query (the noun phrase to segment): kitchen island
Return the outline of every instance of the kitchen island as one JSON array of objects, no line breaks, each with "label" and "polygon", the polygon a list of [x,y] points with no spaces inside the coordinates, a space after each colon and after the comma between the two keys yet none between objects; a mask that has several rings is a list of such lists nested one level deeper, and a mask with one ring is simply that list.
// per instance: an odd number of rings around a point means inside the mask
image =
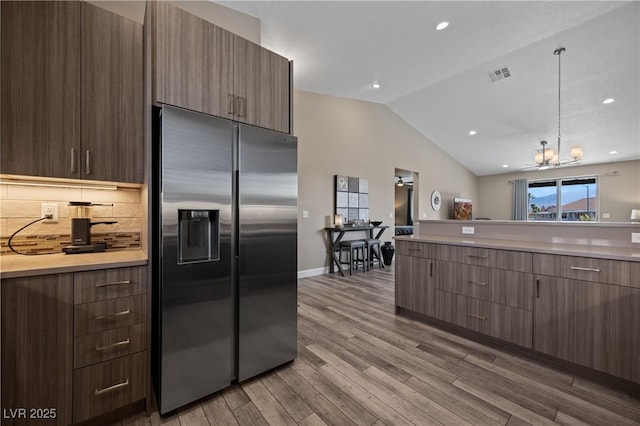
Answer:
[{"label": "kitchen island", "polygon": [[544,358],[563,367],[611,381],[635,393],[640,389],[640,334],[635,326],[640,322],[640,244],[631,242],[631,233],[640,233],[639,224],[611,224],[450,221],[420,221],[415,235],[408,237],[396,237],[396,279],[395,302],[397,312],[428,322],[486,343]]}]

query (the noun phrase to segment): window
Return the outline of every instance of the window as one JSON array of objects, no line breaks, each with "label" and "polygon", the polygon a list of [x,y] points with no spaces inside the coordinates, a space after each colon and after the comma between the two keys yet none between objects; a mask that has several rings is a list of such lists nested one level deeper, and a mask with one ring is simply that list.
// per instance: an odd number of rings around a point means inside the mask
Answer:
[{"label": "window", "polygon": [[528,220],[541,221],[598,221],[598,190],[597,177],[570,177],[552,180],[529,181]]}]

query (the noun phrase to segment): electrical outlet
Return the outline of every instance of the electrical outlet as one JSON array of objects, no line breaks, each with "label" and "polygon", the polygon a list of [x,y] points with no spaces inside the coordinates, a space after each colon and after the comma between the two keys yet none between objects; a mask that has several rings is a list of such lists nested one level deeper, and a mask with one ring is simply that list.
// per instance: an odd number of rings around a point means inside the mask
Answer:
[{"label": "electrical outlet", "polygon": [[631,242],[634,243],[640,243],[640,233],[632,233],[631,236]]},{"label": "electrical outlet", "polygon": [[610,217],[610,213],[603,213],[602,216],[603,219],[609,219]]},{"label": "electrical outlet", "polygon": [[52,218],[48,219],[43,220],[43,223],[58,223],[58,217],[59,219],[58,210],[58,203],[41,203],[41,217],[45,217],[51,214]]},{"label": "electrical outlet", "polygon": [[465,234],[474,234],[475,232],[475,231],[474,227],[467,227],[463,226],[462,229],[462,233]]}]

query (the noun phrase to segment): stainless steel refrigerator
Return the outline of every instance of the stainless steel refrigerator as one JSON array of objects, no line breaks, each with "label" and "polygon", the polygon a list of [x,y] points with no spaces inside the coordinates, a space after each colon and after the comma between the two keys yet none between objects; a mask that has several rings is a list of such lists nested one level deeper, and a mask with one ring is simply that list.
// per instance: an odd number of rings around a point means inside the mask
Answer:
[{"label": "stainless steel refrigerator", "polygon": [[154,109],[154,134],[152,191],[153,265],[153,343],[152,366],[159,412],[163,414],[229,386],[234,380],[243,381],[294,359],[296,355],[297,322],[297,139],[289,135],[173,107],[164,106]]}]

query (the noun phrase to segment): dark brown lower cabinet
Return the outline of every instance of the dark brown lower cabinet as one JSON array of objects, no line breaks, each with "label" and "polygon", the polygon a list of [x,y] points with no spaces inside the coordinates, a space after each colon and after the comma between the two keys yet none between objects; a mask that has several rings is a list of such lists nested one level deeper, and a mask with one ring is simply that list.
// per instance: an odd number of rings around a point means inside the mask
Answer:
[{"label": "dark brown lower cabinet", "polygon": [[396,259],[396,265],[395,269],[396,277],[395,281],[396,285],[395,302],[396,306],[426,315],[431,316],[435,316],[436,312],[436,297],[435,292],[436,286],[434,276],[435,261],[427,258],[399,255]]},{"label": "dark brown lower cabinet", "polygon": [[[2,280],[1,287],[1,417],[1,425],[65,425],[75,424],[97,417],[146,398],[148,382],[147,373],[147,289],[146,266],[133,267],[8,279]],[[76,301],[91,302],[74,304],[74,290]]]},{"label": "dark brown lower cabinet", "polygon": [[633,262],[596,258],[550,255],[404,240],[400,239],[397,243],[396,273],[396,306],[406,309],[563,360],[636,383],[640,383],[640,287],[637,283],[640,262]]},{"label": "dark brown lower cabinet", "polygon": [[637,328],[640,323],[640,289],[584,281],[543,276],[536,276],[536,286],[534,332],[534,350],[541,352],[635,382],[640,383],[640,333]]},{"label": "dark brown lower cabinet", "polygon": [[146,352],[139,352],[133,355],[117,358],[111,361],[101,363],[79,369],[73,373],[73,382],[74,390],[73,394],[74,408],[73,418],[75,423],[80,422],[134,402],[144,398],[146,391]]},{"label": "dark brown lower cabinet", "polygon": [[436,266],[438,271],[437,288],[451,293],[458,294],[530,311],[533,311],[533,275],[528,273],[449,262],[437,261]]},{"label": "dark brown lower cabinet", "polygon": [[72,420],[73,324],[73,274],[56,274],[33,277],[1,280],[1,295],[2,399],[3,425],[69,425]]},{"label": "dark brown lower cabinet", "polygon": [[532,312],[482,300],[437,290],[437,318],[478,332],[528,348],[532,348]]}]

